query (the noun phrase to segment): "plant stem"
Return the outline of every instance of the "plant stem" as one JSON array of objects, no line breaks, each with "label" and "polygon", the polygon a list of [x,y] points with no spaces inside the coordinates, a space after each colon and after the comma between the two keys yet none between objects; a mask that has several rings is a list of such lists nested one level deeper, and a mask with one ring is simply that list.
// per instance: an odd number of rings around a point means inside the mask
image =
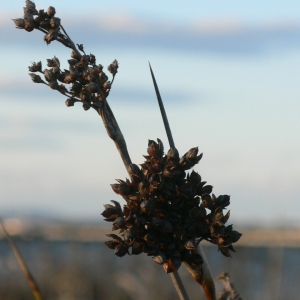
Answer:
[{"label": "plant stem", "polygon": [[127,171],[128,173],[130,164],[132,163],[128,152],[126,143],[123,135],[120,129],[111,109],[109,105],[106,100],[105,100],[102,105],[96,108],[95,108],[98,113],[101,117],[109,137],[114,141],[117,149],[119,153]]},{"label": "plant stem", "polygon": [[71,44],[72,44],[72,48],[74,52],[81,57],[82,56],[78,50],[77,49],[74,43],[69,36],[62,25],[60,25],[60,27],[63,31]]},{"label": "plant stem", "polygon": [[[205,293],[208,300],[216,300],[215,287],[214,282],[212,276],[207,260],[201,247],[199,244],[198,248],[204,262],[201,266],[194,267],[185,262],[184,264],[198,283],[200,283]],[[171,131],[167,117],[161,97],[158,88],[150,63],[149,64],[150,70],[158,101],[166,131],[168,137],[170,148],[175,148],[175,146]],[[173,283],[175,279],[172,277]],[[177,290],[175,282],[174,284]],[[179,274],[178,277],[180,280]]]},{"label": "plant stem", "polygon": [[178,273],[178,271],[173,271],[175,272],[170,273],[170,275],[176,290],[179,296],[180,300],[189,300],[189,297],[187,293],[180,277]]},{"label": "plant stem", "polygon": [[216,294],[215,287],[213,279],[210,268],[204,253],[201,246],[199,244],[198,249],[203,260],[203,264],[196,266],[190,264],[186,262],[183,262],[183,263],[187,269],[191,274],[195,281],[201,285],[205,293],[206,297],[207,300],[216,300]]},{"label": "plant stem", "polygon": [[33,277],[25,263],[25,262],[15,244],[11,238],[4,225],[0,217],[0,222],[1,226],[10,245],[25,276],[33,293],[35,299],[38,300],[43,300],[43,298],[41,293]]}]

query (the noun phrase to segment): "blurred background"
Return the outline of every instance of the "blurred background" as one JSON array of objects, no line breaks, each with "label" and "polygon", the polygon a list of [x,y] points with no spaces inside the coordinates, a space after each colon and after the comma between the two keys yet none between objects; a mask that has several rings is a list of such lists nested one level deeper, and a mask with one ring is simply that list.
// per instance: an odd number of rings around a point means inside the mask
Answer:
[{"label": "blurred background", "polygon": [[[121,65],[108,99],[127,142],[132,161],[137,164],[142,163],[149,139],[159,138],[168,145],[148,67],[150,61],[165,105],[176,146],[181,155],[197,145],[204,156],[195,169],[205,181],[214,186],[214,194],[231,194],[231,222],[243,235],[238,252],[230,262],[218,253],[212,257],[214,275],[230,267],[231,273],[253,267],[253,274],[240,273],[232,276],[241,288],[239,291],[250,299],[277,299],[267,294],[271,289],[281,299],[295,299],[295,294],[283,297],[280,291],[287,290],[291,274],[300,276],[296,269],[297,261],[288,259],[298,258],[300,178],[299,158],[300,146],[299,130],[300,92],[300,2],[292,0],[280,1],[254,0],[248,3],[234,0],[210,1],[98,1],[86,0],[81,2],[49,0],[35,1],[38,10],[53,5],[63,25],[75,43],[83,44],[87,53],[92,53],[105,68],[116,58]],[[124,271],[117,268],[129,258],[116,259],[109,249],[105,249],[97,243],[105,238],[100,233],[89,239],[75,238],[67,242],[69,235],[61,233],[60,238],[49,238],[40,228],[47,231],[53,225],[71,228],[101,228],[105,226],[100,215],[104,205],[112,199],[123,202],[110,188],[110,184],[127,176],[113,142],[108,138],[100,117],[92,110],[85,112],[79,104],[67,109],[62,95],[44,86],[32,83],[28,74],[28,66],[40,60],[46,68],[46,59],[58,57],[64,69],[72,51],[55,42],[45,45],[42,32],[17,30],[11,19],[23,17],[24,0],[1,2],[0,33],[1,48],[0,99],[0,213],[12,235],[16,236],[29,258],[38,257],[31,262],[40,268],[46,268],[46,263],[57,271],[51,261],[61,254],[70,266],[80,261],[78,272],[88,267],[80,255],[98,257],[101,248],[119,272],[115,278],[121,278]],[[3,278],[18,278],[7,243],[3,238],[0,242],[0,260]],[[260,286],[263,292],[254,295],[252,280],[267,268],[270,272],[267,281]],[[133,299],[128,291],[126,298],[114,295],[99,298],[96,290],[94,299]],[[110,267],[101,268],[102,261],[98,258],[101,271],[110,274]],[[74,257],[67,251],[82,248]],[[92,299],[92,296],[78,296],[78,299]],[[267,241],[279,239],[274,245]],[[161,275],[161,268],[153,266]],[[208,247],[208,257],[212,255]]]}]

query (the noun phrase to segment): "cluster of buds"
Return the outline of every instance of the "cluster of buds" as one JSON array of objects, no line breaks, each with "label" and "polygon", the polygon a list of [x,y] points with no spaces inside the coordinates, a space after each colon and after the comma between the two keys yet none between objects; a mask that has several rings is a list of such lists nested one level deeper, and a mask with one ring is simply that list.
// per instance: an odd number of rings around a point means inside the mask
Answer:
[{"label": "cluster of buds", "polygon": [[232,244],[238,241],[241,236],[239,232],[233,230],[232,225],[226,226],[230,213],[223,214],[223,210],[230,204],[230,197],[226,195],[216,196],[212,194],[212,187],[202,180],[200,175],[194,171],[188,174],[185,172],[200,161],[202,154],[198,155],[198,148],[192,148],[180,158],[177,148],[171,149],[165,155],[162,142],[158,139],[157,143],[151,139],[148,144],[146,160],[141,166],[141,170],[135,163],[130,165],[130,180],[117,180],[118,184],[111,184],[114,191],[125,199],[126,203],[122,209],[118,202],[112,200],[113,205],[107,204],[102,214],[107,222],[113,222],[112,230],[119,230],[119,236],[115,234],[107,234],[113,239],[105,243],[109,248],[114,249],[116,255],[121,257],[127,254],[139,254],[143,252],[153,257],[155,263],[163,265],[165,272],[169,273],[178,269],[183,261],[196,266],[203,262],[202,257],[196,251],[197,246],[203,239],[217,245],[223,255],[230,256],[230,250],[234,251]]},{"label": "cluster of buds", "polygon": [[[34,83],[43,83],[47,85],[51,88],[60,92],[69,98],[65,102],[67,106],[74,106],[74,102],[82,102],[84,110],[88,110],[92,107],[97,108],[105,100],[109,93],[111,88],[111,83],[108,79],[108,76],[103,72],[103,68],[102,64],[96,65],[96,59],[93,54],[87,55],[86,54],[79,56],[73,50],[71,54],[72,59],[68,59],[69,66],[69,70],[62,71],[60,68],[60,61],[55,57],[47,60],[47,65],[49,68],[42,71],[42,62],[34,63],[29,68],[29,72],[40,72],[44,74],[44,77],[47,83],[38,75],[35,73],[29,73]],[[113,76],[117,73],[118,65],[117,60],[114,60],[107,69],[114,71]],[[68,90],[64,84],[72,84],[71,88]],[[83,49],[82,45],[79,47]]]},{"label": "cluster of buds", "polygon": [[[30,75],[33,82],[38,83],[42,83],[59,92],[68,97],[65,103],[68,106],[74,106],[74,102],[81,102],[85,111],[92,107],[96,109],[100,107],[109,94],[113,80],[118,70],[118,63],[115,59],[107,68],[112,75],[112,81],[108,81],[108,77],[105,73],[101,64],[97,65],[95,55],[85,53],[84,48],[82,44],[77,44],[77,48],[64,31],[59,18],[54,17],[56,12],[54,7],[49,7],[47,11],[41,10],[37,11],[35,5],[32,1],[27,0],[24,9],[24,18],[15,19],[13,20],[17,27],[29,31],[37,29],[45,33],[44,39],[48,45],[52,40],[56,40],[73,49],[71,53],[71,59],[68,59],[69,69],[61,70],[59,59],[55,55],[53,59],[47,59],[47,65],[49,69],[42,70],[42,62],[35,62],[29,67]],[[40,77],[37,72],[44,74],[45,81]],[[72,84],[68,90],[65,84]],[[64,35],[61,30],[65,33]]]},{"label": "cluster of buds", "polygon": [[45,13],[43,9],[38,11],[36,8],[35,3],[29,0],[26,0],[26,7],[23,8],[24,12],[24,17],[22,18],[13,19],[14,22],[18,29],[24,29],[29,32],[33,31],[35,29],[39,30],[45,33],[44,40],[49,45],[52,41],[57,40],[62,43],[66,46],[72,48],[73,44],[69,39],[67,35],[62,32],[61,22],[60,18],[55,17],[56,11],[54,7],[50,6]]}]

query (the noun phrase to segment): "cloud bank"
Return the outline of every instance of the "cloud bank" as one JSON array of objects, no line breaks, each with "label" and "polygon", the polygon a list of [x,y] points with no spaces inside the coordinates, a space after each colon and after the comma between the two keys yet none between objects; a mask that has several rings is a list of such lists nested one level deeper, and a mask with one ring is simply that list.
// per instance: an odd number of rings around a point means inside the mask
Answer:
[{"label": "cloud bank", "polygon": [[[82,43],[97,46],[129,48],[148,48],[178,51],[185,51],[233,55],[242,54],[246,55],[261,54],[274,49],[284,50],[300,47],[300,22],[285,20],[271,23],[249,24],[236,20],[227,19],[219,20],[206,20],[184,24],[173,23],[169,23],[162,20],[145,20],[125,13],[123,14],[115,14],[91,15],[87,18],[83,19],[76,18],[76,23],[74,23],[75,17],[63,21],[64,24],[71,36]],[[31,41],[26,34],[19,34],[16,40],[16,30],[11,20],[7,20],[2,22],[3,23],[0,29],[0,34],[5,41],[5,46],[22,43],[23,46],[32,46]],[[5,20],[4,16],[0,17]]]}]

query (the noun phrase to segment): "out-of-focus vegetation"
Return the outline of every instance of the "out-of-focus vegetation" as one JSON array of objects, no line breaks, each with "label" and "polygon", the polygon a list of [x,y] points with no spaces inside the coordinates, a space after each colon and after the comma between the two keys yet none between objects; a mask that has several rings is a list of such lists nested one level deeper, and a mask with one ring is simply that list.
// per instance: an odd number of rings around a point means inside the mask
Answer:
[{"label": "out-of-focus vegetation", "polygon": [[[104,233],[110,233],[109,229],[98,226],[67,225],[49,224],[48,225],[25,223],[18,220],[7,220],[6,225],[37,281],[46,299],[60,300],[105,299],[131,300],[138,299],[177,299],[177,295],[174,289],[170,278],[165,274],[160,266],[153,264],[152,259],[146,255],[128,256],[121,258],[116,257],[102,242],[108,239]],[[215,248],[205,244],[204,249],[215,277],[222,272],[229,272],[233,283],[243,299],[260,300],[297,299],[299,292],[298,278],[300,278],[300,264],[299,231],[245,231],[239,245],[235,247],[237,252],[233,259],[222,257]],[[0,299],[11,300],[20,299],[29,300],[33,299],[32,293],[25,278],[21,271],[8,243],[0,231]],[[202,290],[190,277],[185,268],[180,268],[179,271],[192,299],[197,299],[203,294]],[[216,279],[216,284],[218,292],[224,287]]]}]

